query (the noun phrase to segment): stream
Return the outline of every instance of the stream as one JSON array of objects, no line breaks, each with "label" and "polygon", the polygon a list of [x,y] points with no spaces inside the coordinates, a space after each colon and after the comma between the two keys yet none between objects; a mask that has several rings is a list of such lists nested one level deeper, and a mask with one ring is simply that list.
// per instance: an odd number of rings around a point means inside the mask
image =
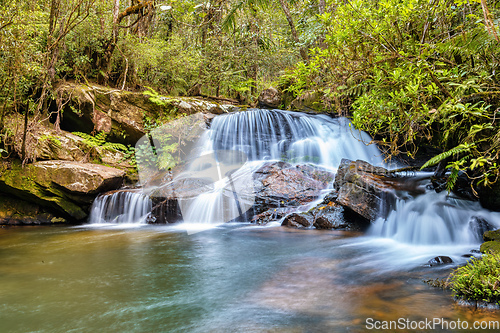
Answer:
[{"label": "stream", "polygon": [[[227,223],[194,233],[189,225],[152,226],[148,225],[123,225],[67,227],[29,227],[0,229],[0,255],[3,261],[0,276],[0,320],[3,332],[314,332],[366,332],[368,321],[426,320],[467,321],[472,328],[474,321],[500,321],[499,313],[485,309],[475,310],[455,304],[449,292],[431,287],[422,280],[445,276],[453,266],[466,261],[462,256],[479,245],[417,246],[400,243],[390,239],[340,231],[297,230],[271,226],[261,227],[239,223]],[[451,255],[456,262],[448,266],[426,267],[426,262],[436,255]]]},{"label": "stream", "polygon": [[[77,226],[41,226],[0,228],[0,322],[2,332],[353,332],[378,331],[388,325],[388,332],[472,331],[475,325],[496,332],[500,330],[500,313],[489,309],[465,307],[455,303],[450,292],[431,287],[424,280],[446,277],[452,270],[477,254],[481,241],[483,221],[496,228],[500,228],[500,214],[482,209],[478,203],[459,199],[429,189],[424,182],[417,184],[425,193],[415,197],[408,196],[396,202],[394,209],[376,220],[366,232],[283,228],[278,220],[261,227],[245,222],[233,222],[255,202],[248,198],[248,181],[259,163],[281,159],[291,163],[311,163],[335,172],[342,158],[363,159],[375,165],[385,166],[382,155],[365,133],[354,130],[347,119],[298,114],[284,111],[252,110],[217,117],[201,135],[196,150],[199,154],[187,168],[190,174],[206,175],[213,168],[212,189],[180,204],[185,223],[158,225],[145,224],[153,205],[148,195],[154,191],[125,190],[98,197],[94,203],[88,224]],[[448,256],[454,261],[450,264],[430,267],[427,262],[437,256]],[[158,143],[166,133],[153,133],[143,144]],[[147,175],[155,163],[140,169],[140,175]],[[240,161],[224,164],[224,156]],[[151,156],[161,155],[161,149],[157,146]],[[221,151],[238,152],[222,156]]]}]

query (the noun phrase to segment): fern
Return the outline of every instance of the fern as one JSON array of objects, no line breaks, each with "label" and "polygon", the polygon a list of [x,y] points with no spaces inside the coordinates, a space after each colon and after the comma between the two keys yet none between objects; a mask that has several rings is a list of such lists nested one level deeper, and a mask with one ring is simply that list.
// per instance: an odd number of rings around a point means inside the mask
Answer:
[{"label": "fern", "polygon": [[472,144],[465,143],[457,146],[432,158],[425,163],[421,168],[420,170],[424,169],[428,167],[433,166],[446,159],[454,155],[465,152],[468,152],[476,145]]}]

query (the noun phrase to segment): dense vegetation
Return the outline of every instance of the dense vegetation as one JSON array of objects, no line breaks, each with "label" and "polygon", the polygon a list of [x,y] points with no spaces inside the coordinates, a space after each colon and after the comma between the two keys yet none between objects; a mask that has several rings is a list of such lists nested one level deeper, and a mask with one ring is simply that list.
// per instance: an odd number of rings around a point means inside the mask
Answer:
[{"label": "dense vegetation", "polygon": [[500,174],[498,163],[500,140],[498,114],[500,95],[498,68],[500,52],[496,18],[499,10],[497,1],[383,0],[372,1],[308,0],[283,1],[255,0],[162,1],[132,0],[40,0],[36,1],[0,1],[0,132],[0,149],[4,156],[9,152],[9,133],[3,130],[3,119],[7,112],[18,112],[30,116],[30,121],[43,121],[51,113],[60,113],[65,102],[57,92],[58,83],[65,80],[96,82],[121,89],[140,89],[150,86],[164,94],[221,96],[252,104],[262,88],[275,83],[292,98],[313,92],[318,96],[317,109],[351,116],[356,126],[369,132],[390,155],[405,154],[413,157],[420,146],[429,145],[442,149],[444,153],[431,160],[427,165],[439,164],[452,170],[449,185],[451,189],[459,171],[466,171],[475,188],[494,183]]}]

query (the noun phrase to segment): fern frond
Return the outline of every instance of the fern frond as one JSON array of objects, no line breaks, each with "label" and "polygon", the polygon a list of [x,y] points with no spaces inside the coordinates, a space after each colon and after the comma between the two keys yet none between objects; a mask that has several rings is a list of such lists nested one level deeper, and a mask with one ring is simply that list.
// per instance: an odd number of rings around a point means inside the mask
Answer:
[{"label": "fern frond", "polygon": [[433,166],[446,159],[454,155],[465,152],[469,152],[474,146],[474,144],[470,144],[466,143],[465,144],[461,144],[453,148],[434,157],[429,160],[422,166],[420,170],[421,170],[428,167]]}]

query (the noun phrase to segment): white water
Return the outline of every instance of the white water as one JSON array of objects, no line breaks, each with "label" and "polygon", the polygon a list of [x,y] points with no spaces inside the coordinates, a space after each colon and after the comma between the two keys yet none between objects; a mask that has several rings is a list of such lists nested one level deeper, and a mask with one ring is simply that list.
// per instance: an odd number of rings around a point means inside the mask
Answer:
[{"label": "white water", "polygon": [[[185,222],[198,226],[202,225],[213,226],[233,220],[238,217],[254,204],[250,195],[253,172],[266,160],[284,160],[290,162],[304,162],[313,163],[335,171],[342,158],[365,160],[375,165],[384,165],[380,151],[373,145],[366,145],[371,141],[367,134],[355,130],[347,119],[340,118],[334,119],[321,115],[314,116],[276,110],[251,110],[216,117],[213,121],[211,128],[203,134],[195,151],[192,163],[180,177],[204,178],[212,184],[210,190],[196,197],[179,201]],[[474,224],[474,218],[483,218],[493,227],[500,227],[500,213],[495,213],[482,209],[479,203],[449,198],[445,192],[437,194],[432,190],[417,197],[398,201],[392,211],[377,220],[367,233],[368,238],[360,241],[387,247],[387,255],[395,258],[405,252],[406,261],[410,255],[414,260],[420,261],[432,254],[449,255],[455,259],[458,254],[475,247],[481,242],[481,231]],[[140,193],[127,191],[114,193],[97,198],[92,209],[91,223],[113,222],[118,223],[144,223],[151,208],[151,201]],[[220,152],[236,151],[241,153],[223,157]],[[396,261],[398,265],[404,264]]]},{"label": "white water", "polygon": [[118,191],[105,194],[96,198],[92,206],[89,222],[91,224],[113,223],[120,224],[145,224],[148,215],[152,209],[152,203],[149,197],[144,195],[141,191],[136,191],[126,190],[124,191]]},{"label": "white water", "polygon": [[202,149],[206,152],[216,150],[235,150],[244,152],[250,161],[265,160],[282,160],[299,163],[308,162],[331,168],[337,168],[342,158],[364,160],[374,165],[383,165],[383,156],[375,145],[369,145],[371,138],[366,133],[356,130],[347,118],[339,118],[333,119],[325,115],[309,115],[278,110],[263,110],[258,109],[224,115],[214,118],[210,129],[203,139],[204,145]]}]

